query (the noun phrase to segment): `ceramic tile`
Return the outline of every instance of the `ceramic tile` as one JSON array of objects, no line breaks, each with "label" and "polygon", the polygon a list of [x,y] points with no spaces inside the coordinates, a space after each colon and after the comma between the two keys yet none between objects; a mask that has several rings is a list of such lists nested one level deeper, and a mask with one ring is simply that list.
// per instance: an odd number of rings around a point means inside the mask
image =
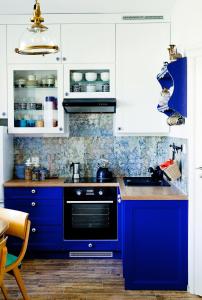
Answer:
[{"label": "ceramic tile", "polygon": [[[81,176],[86,176],[90,177],[96,175],[97,166],[101,158],[109,160],[109,167],[115,176],[149,176],[148,169],[150,166],[154,167],[167,160],[170,156],[169,145],[174,142],[178,145],[184,144],[187,145],[186,139],[175,139],[167,137],[155,136],[138,136],[116,137],[112,135],[113,131],[113,116],[105,114],[72,114],[70,117],[70,137],[58,137],[38,138],[18,137],[14,138],[14,146],[15,162],[22,162],[32,156],[38,156],[42,165],[50,169],[51,174],[56,174],[60,176],[71,176],[70,167],[71,162],[80,162],[81,166]],[[186,193],[187,191],[187,159],[186,154],[180,152],[177,158],[181,164],[182,172],[182,178],[174,183],[176,186]]]}]

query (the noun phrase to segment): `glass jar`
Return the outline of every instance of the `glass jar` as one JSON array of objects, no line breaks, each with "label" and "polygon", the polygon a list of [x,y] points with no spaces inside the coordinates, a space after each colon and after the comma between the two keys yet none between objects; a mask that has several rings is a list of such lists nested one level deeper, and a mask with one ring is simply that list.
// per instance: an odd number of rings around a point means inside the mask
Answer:
[{"label": "glass jar", "polygon": [[87,84],[86,88],[86,92],[96,92],[96,85],[94,84]]},{"label": "glass jar", "polygon": [[38,165],[35,165],[33,169],[32,170],[32,181],[38,181],[39,179],[40,174],[40,170]]},{"label": "glass jar", "polygon": [[25,170],[25,180],[32,180],[32,169],[31,165],[26,165]]}]

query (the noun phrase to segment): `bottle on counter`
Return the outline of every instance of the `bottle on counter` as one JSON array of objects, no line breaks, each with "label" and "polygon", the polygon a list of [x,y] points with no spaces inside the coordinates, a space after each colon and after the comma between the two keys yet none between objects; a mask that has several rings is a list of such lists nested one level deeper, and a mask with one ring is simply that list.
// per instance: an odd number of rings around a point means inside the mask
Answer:
[{"label": "bottle on counter", "polygon": [[39,158],[37,157],[32,157],[33,168],[32,171],[32,181],[38,181],[40,178],[40,169]]},{"label": "bottle on counter", "polygon": [[32,180],[32,164],[30,159],[28,159],[25,164],[25,180]]}]

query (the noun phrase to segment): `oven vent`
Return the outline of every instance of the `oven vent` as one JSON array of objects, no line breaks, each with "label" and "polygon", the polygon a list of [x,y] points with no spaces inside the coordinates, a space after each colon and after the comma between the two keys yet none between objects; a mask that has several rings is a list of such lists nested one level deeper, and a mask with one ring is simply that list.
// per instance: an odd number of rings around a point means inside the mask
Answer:
[{"label": "oven vent", "polygon": [[93,258],[112,258],[113,256],[113,252],[97,251],[82,251],[84,252],[78,251],[80,252],[76,251],[71,251],[73,252],[69,252],[69,257],[72,258],[88,258],[86,257]]},{"label": "oven vent", "polygon": [[125,21],[140,21],[155,20],[163,20],[164,18],[164,16],[159,16],[161,15],[157,16],[158,15],[154,16],[137,16],[127,15],[129,16],[124,16],[121,18]]}]

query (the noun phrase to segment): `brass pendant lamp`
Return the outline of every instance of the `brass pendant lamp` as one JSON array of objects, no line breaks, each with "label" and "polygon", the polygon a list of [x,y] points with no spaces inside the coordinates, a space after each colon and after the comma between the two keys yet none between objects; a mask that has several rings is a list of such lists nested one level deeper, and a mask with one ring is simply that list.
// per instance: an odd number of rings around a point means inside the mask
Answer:
[{"label": "brass pendant lamp", "polygon": [[59,47],[55,44],[54,40],[50,37],[48,30],[46,26],[42,24],[44,22],[44,18],[41,16],[41,12],[39,0],[35,0],[35,2],[33,16],[31,19],[32,25],[30,25],[20,39],[19,48],[15,48],[15,52],[19,54],[26,55],[43,55],[47,54],[56,53],[59,51]]}]

